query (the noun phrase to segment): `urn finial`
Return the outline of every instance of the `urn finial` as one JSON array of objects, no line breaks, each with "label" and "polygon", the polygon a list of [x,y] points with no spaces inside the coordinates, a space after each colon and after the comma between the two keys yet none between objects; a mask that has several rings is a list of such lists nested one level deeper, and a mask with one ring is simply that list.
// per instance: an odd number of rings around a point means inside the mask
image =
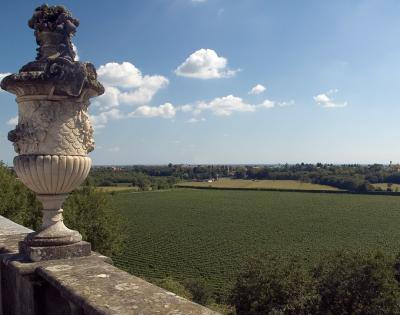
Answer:
[{"label": "urn finial", "polygon": [[97,80],[97,74],[95,68],[91,63],[85,62],[75,61],[76,54],[73,49],[71,38],[76,33],[76,29],[79,25],[79,21],[71,16],[73,15],[63,6],[49,6],[45,4],[36,9],[32,17],[28,22],[29,27],[33,29],[38,47],[35,61],[29,62],[20,69],[19,73],[10,75],[4,78],[1,83],[1,88],[18,96],[41,94],[46,94],[50,96],[63,96],[84,97],[88,98],[100,95],[104,93],[104,87]]},{"label": "urn finial", "polygon": [[39,46],[36,60],[59,57],[60,56],[73,61],[75,60],[75,53],[71,41],[71,37],[75,34],[76,29],[79,25],[79,20],[73,18],[70,12],[63,6],[58,5],[54,6],[48,6],[47,4],[43,4],[35,9],[35,11],[32,17],[28,22],[29,27],[35,30],[35,35],[37,43]]},{"label": "urn finial", "polygon": [[105,89],[97,79],[96,69],[91,63],[76,61],[71,40],[79,23],[65,7],[42,5],[36,9],[28,24],[35,32],[36,41],[39,46],[36,59],[23,66],[18,73],[7,76],[1,81],[1,88],[16,95],[19,109],[18,123],[15,129],[9,132],[9,139],[13,144],[17,155],[14,159],[14,169],[21,181],[36,194],[38,199],[43,205],[43,220],[41,228],[37,231],[28,235],[21,245],[21,252],[33,261],[90,255],[90,244],[83,242],[80,233],[69,229],[63,224],[62,205],[69,193],[80,185],[88,175],[91,165],[91,159],[86,155],[94,149],[93,131],[88,114],[90,98],[103,94]]}]

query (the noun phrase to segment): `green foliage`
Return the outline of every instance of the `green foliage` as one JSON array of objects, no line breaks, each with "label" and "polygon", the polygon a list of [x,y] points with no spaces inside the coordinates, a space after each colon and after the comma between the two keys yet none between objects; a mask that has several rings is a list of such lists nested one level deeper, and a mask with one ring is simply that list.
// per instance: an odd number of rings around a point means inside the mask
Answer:
[{"label": "green foliage", "polygon": [[184,282],[184,287],[190,292],[193,301],[199,304],[205,305],[209,302],[212,295],[212,293],[211,289],[205,280],[201,278],[193,279],[194,278],[190,279],[186,279]]},{"label": "green foliage", "polygon": [[[360,193],[376,190],[372,184],[385,182],[390,183],[400,183],[400,173],[397,166],[388,166],[376,164],[370,165],[338,165],[317,163],[317,164],[307,164],[303,163],[291,165],[287,164],[283,165],[249,165],[243,166],[221,165],[172,165],[171,163],[169,165],[153,166],[125,166],[116,168],[110,167],[94,167],[89,175],[97,185],[107,184],[131,183],[135,186],[139,186],[143,190],[171,188],[179,180],[197,180],[216,179],[226,177],[240,179],[297,180],[309,183],[325,185]],[[164,184],[166,178],[168,185]]]},{"label": "green foliage", "polygon": [[192,299],[192,296],[190,292],[186,289],[184,285],[183,285],[179,282],[171,277],[169,277],[159,280],[154,280],[155,284],[167,290],[187,299]]},{"label": "green foliage", "polygon": [[41,205],[36,199],[34,193],[29,190],[20,182],[16,178],[14,173],[10,170],[0,161],[0,215],[6,217],[15,222],[30,228],[32,229],[36,229],[40,226],[41,220]]},{"label": "green foliage", "polygon": [[238,277],[231,296],[231,303],[235,307],[237,315],[287,314],[315,314],[319,299],[315,285],[314,280],[300,262],[296,260],[289,260],[276,257],[268,257],[267,260],[252,259]]},{"label": "green foliage", "polygon": [[317,287],[321,298],[320,307],[320,314],[366,315],[385,314],[389,315],[400,314],[400,295],[399,284],[396,279],[394,265],[393,261],[381,253],[373,253],[347,252],[340,252],[335,255],[326,258],[314,269],[314,276],[318,281]]},{"label": "green foliage", "polygon": [[91,243],[94,250],[108,256],[118,254],[121,250],[124,239],[123,240],[124,233],[123,224],[120,215],[112,208],[107,194],[96,190],[94,186],[89,185],[77,190],[70,194],[63,206],[64,212],[65,224],[72,229],[78,230],[82,235],[83,239]]},{"label": "green foliage", "polygon": [[303,265],[300,261],[293,262],[284,257],[269,257],[265,260],[251,260],[239,275],[232,293],[231,300],[236,310],[237,315],[286,314],[304,314],[327,315],[341,314],[346,315],[396,315],[400,314],[400,293],[399,284],[396,279],[393,259],[378,252],[341,251],[334,254],[326,254],[322,256],[320,262],[312,268]]},{"label": "green foliage", "polygon": [[163,189],[171,189],[178,181],[172,168],[165,166],[132,166],[130,167],[121,167],[117,168],[107,167],[93,167],[89,175],[90,180],[98,186],[115,186],[122,183],[129,183],[143,191]]}]

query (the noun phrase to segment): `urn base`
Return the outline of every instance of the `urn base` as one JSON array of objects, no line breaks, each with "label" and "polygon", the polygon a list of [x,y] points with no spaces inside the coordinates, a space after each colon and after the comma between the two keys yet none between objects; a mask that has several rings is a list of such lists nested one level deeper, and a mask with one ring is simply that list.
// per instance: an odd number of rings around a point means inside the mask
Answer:
[{"label": "urn base", "polygon": [[55,246],[70,245],[82,241],[82,237],[79,232],[66,228],[62,221],[49,227],[43,230],[39,230],[39,231],[28,234],[25,240],[26,243],[31,246]]},{"label": "urn base", "polygon": [[26,241],[21,241],[19,244],[19,251],[24,257],[33,262],[52,260],[61,259],[66,259],[76,257],[83,257],[91,255],[91,244],[87,242],[83,241],[76,243],[68,245],[56,246],[33,246],[29,245]]}]

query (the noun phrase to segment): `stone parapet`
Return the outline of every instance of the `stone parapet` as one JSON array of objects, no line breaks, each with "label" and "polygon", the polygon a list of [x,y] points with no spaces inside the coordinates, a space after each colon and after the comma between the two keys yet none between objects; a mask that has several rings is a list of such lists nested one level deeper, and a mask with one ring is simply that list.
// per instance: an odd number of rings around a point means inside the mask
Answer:
[{"label": "stone parapet", "polygon": [[18,243],[31,231],[0,216],[0,315],[101,315],[105,314],[126,315],[134,314],[147,315],[153,314],[166,315],[217,315],[217,313],[185,299],[116,268],[109,258],[93,252],[90,256],[86,257],[42,261],[38,262],[27,262],[23,256],[18,253]]}]

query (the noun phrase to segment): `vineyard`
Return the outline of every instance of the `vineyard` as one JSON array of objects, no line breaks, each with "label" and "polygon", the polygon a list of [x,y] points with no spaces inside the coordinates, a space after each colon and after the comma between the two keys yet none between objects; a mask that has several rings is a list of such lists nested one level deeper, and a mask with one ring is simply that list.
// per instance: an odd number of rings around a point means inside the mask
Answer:
[{"label": "vineyard", "polygon": [[323,253],[342,248],[370,248],[392,253],[400,252],[400,198],[393,196],[345,195],[315,193],[245,191],[204,190],[178,189],[179,190],[140,193],[130,192],[121,192],[111,196],[114,206],[126,219],[128,240],[123,255],[114,258],[115,264],[136,275],[151,279],[171,276],[179,280],[202,277],[206,279],[217,293],[226,293],[240,267],[248,257],[271,253],[283,255],[300,255],[311,263]]},{"label": "vineyard", "polygon": [[224,188],[252,189],[260,189],[283,190],[305,190],[328,191],[340,191],[340,189],[331,186],[309,183],[296,180],[251,180],[237,179],[223,178],[216,181],[210,183],[206,181],[198,182],[194,181],[184,182],[177,184],[177,186],[188,187],[194,187],[192,188],[201,187]]}]

